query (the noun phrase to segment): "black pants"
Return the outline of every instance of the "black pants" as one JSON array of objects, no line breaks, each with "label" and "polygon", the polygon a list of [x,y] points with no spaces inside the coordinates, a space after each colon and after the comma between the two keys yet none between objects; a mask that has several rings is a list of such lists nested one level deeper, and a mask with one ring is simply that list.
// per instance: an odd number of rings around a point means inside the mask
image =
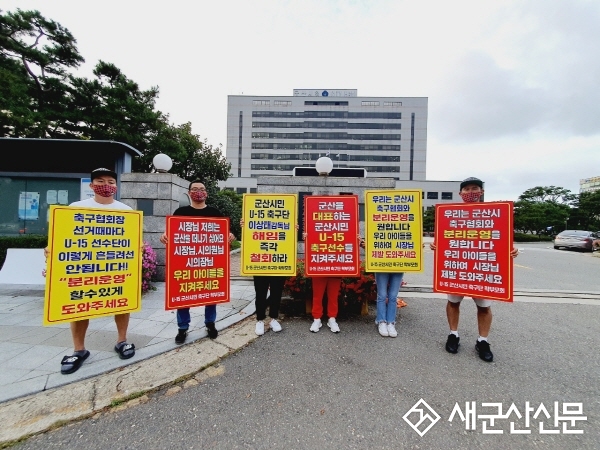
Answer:
[{"label": "black pants", "polygon": [[[284,285],[287,276],[254,276],[254,284],[256,296],[256,300],[255,303],[257,320],[264,320],[266,316],[266,308],[269,307],[269,316],[272,318],[277,319]],[[267,299],[267,294],[270,287],[270,293]]]}]

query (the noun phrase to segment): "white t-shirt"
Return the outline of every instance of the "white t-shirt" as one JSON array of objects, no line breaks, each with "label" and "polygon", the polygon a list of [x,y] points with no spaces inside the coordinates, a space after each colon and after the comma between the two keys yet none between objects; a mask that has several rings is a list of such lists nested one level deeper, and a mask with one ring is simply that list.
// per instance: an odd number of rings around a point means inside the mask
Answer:
[{"label": "white t-shirt", "polygon": [[94,197],[92,197],[87,199],[79,201],[74,202],[69,205],[71,207],[96,208],[110,209],[123,210],[133,210],[130,206],[116,200],[109,204],[103,204],[96,202]]}]

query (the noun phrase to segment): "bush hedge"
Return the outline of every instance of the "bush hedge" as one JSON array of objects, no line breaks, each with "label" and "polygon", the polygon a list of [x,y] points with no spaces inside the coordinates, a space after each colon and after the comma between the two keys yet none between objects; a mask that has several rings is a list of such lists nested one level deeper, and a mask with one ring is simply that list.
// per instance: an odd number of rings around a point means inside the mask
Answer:
[{"label": "bush hedge", "polygon": [[524,233],[518,233],[514,232],[514,242],[549,242],[553,241],[553,236],[545,235],[540,235]]},{"label": "bush hedge", "polygon": [[48,241],[48,237],[45,235],[25,234],[27,235],[13,236],[0,236],[0,269],[1,269],[6,258],[7,249],[12,248],[46,248]]}]

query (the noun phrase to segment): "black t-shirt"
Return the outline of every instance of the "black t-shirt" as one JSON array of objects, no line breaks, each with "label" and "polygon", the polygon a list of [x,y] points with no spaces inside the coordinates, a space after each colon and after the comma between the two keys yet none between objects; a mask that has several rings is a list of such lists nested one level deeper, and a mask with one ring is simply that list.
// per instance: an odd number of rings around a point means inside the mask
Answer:
[{"label": "black t-shirt", "polygon": [[207,205],[206,207],[200,209],[190,206],[186,206],[178,208],[174,211],[173,216],[184,216],[207,217],[226,217],[220,211],[213,207]]}]

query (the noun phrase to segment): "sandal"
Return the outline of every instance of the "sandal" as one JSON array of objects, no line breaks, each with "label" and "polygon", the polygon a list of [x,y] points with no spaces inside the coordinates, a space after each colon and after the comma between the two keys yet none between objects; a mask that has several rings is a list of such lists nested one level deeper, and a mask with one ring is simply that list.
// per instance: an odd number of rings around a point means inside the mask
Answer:
[{"label": "sandal", "polygon": [[122,342],[115,345],[114,350],[119,354],[119,358],[122,359],[128,359],[134,356],[135,354],[135,348],[134,344],[129,344],[125,342]]},{"label": "sandal", "polygon": [[408,306],[407,304],[403,299],[399,298],[397,300],[397,308],[400,308]]},{"label": "sandal", "polygon": [[86,350],[84,354],[80,355],[74,354],[70,356],[64,356],[61,362],[61,374],[70,374],[76,372],[81,366],[86,359],[90,356],[90,352]]}]

